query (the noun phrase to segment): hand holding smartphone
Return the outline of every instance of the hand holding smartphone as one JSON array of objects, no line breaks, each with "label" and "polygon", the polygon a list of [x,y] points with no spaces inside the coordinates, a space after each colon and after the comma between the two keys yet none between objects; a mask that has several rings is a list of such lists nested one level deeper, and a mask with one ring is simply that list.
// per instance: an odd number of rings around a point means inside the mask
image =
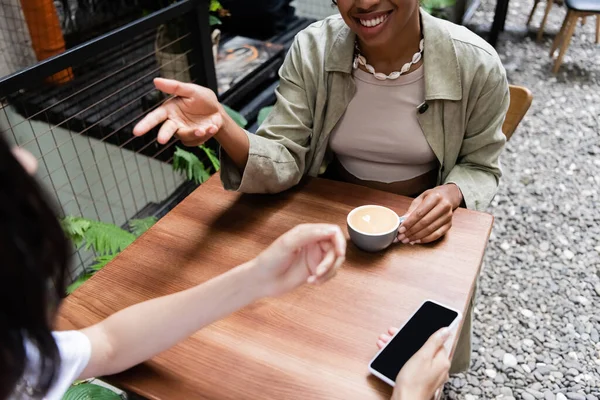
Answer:
[{"label": "hand holding smartphone", "polygon": [[452,333],[444,345],[449,355],[457,328],[461,319],[461,314],[457,311],[433,301],[427,299],[419,308],[380,351],[376,355],[369,365],[370,372],[390,385],[395,386],[396,378],[402,368],[414,354],[418,352],[432,335],[441,328],[448,327]]}]

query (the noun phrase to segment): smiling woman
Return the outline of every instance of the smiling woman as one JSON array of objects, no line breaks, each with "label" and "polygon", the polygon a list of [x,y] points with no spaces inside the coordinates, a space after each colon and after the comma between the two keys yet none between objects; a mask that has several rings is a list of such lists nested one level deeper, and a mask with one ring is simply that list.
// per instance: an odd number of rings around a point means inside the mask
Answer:
[{"label": "smiling woman", "polygon": [[[406,244],[430,243],[441,238],[451,229],[454,209],[463,206],[478,210],[485,210],[496,193],[501,174],[498,160],[506,139],[501,128],[510,100],[505,71],[494,49],[483,40],[463,27],[436,18],[420,10],[418,0],[336,0],[339,14],[318,22],[298,34],[280,71],[280,83],[274,108],[255,135],[245,132],[231,120],[210,90],[194,85],[162,80],[155,82],[159,90],[179,96],[148,115],[133,131],[139,136],[162,123],[158,141],[163,144],[175,134],[187,145],[198,145],[213,137],[221,143],[222,177],[225,188],[250,193],[278,193],[295,185],[306,175],[336,179],[414,197],[396,240]],[[470,313],[468,313],[453,363],[453,371],[465,370],[469,364]]]}]

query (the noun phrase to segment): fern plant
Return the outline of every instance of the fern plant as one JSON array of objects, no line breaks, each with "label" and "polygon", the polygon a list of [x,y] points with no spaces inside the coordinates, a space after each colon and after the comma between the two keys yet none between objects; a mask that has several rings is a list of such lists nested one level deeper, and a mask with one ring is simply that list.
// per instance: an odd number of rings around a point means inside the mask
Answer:
[{"label": "fern plant", "polygon": [[72,216],[67,216],[61,220],[61,224],[66,235],[72,242],[77,249],[82,248],[86,250],[93,250],[97,255],[93,264],[89,267],[89,271],[81,276],[67,288],[67,294],[71,294],[75,290],[111,261],[124,249],[154,224],[157,220],[154,216],[142,219],[135,219],[130,221],[129,225],[131,232],[123,229],[113,224]]},{"label": "fern plant", "polygon": [[195,154],[177,147],[173,159],[173,170],[184,173],[187,179],[193,181],[197,184],[204,183],[210,176],[210,172],[198,158]]},{"label": "fern plant", "polygon": [[91,383],[85,382],[72,385],[63,396],[61,400],[86,400],[90,399],[97,400],[123,400],[123,398],[116,393],[107,388]]},{"label": "fern plant", "polygon": [[424,10],[428,13],[436,17],[444,19],[451,19],[451,9],[456,5],[456,0],[421,0],[421,5]]}]

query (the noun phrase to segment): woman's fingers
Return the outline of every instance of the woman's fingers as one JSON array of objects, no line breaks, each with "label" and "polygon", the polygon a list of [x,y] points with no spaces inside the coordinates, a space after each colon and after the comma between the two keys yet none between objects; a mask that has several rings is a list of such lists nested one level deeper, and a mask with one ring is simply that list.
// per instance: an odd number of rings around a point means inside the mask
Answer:
[{"label": "woman's fingers", "polygon": [[297,226],[280,237],[280,245],[287,251],[294,251],[310,244],[316,244],[321,241],[331,240],[341,231],[340,226],[328,224],[305,224]]},{"label": "woman's fingers", "polygon": [[[331,267],[322,275],[318,275],[310,277],[309,278],[309,283],[317,284],[318,285],[322,284],[328,281],[334,277],[345,261],[345,257],[339,257],[335,259],[332,267]],[[311,280],[310,278],[315,278]]]},{"label": "woman's fingers", "polygon": [[380,349],[384,347],[392,338],[398,331],[398,328],[394,327],[389,327],[387,333],[382,333],[379,337],[377,343],[377,345]]},{"label": "woman's fingers", "polygon": [[345,257],[347,246],[347,241],[341,229],[338,229],[332,239],[335,250],[338,257]]},{"label": "woman's fingers", "polygon": [[430,243],[435,241],[447,234],[451,227],[451,223],[443,226],[426,237],[419,240],[419,243]]},{"label": "woman's fingers", "polygon": [[334,251],[332,248],[326,252],[325,255],[315,270],[314,273],[317,277],[321,277],[332,268],[336,260],[336,256]]},{"label": "woman's fingers", "polygon": [[166,120],[160,128],[157,136],[157,140],[159,144],[164,144],[168,143],[171,138],[177,133],[178,129],[177,125],[174,121],[170,120]]},{"label": "woman's fingers", "polygon": [[410,230],[412,231],[405,234],[408,242],[413,242],[425,238],[446,225],[451,225],[452,219],[452,211],[444,206],[439,205],[433,210],[421,221]]},{"label": "woman's fingers", "polygon": [[389,342],[389,341],[391,338],[391,336],[384,333],[379,336],[379,340],[381,340],[385,343]]},{"label": "woman's fingers", "polygon": [[165,105],[163,105],[158,108],[154,110],[149,113],[140,121],[136,125],[133,130],[133,134],[136,136],[140,136],[146,133],[167,119],[168,115]]},{"label": "woman's fingers", "polygon": [[164,93],[173,95],[185,98],[190,98],[197,94],[197,85],[189,83],[185,83],[170,79],[158,78],[154,78],[154,84],[157,89]]},{"label": "woman's fingers", "polygon": [[[409,232],[414,225],[416,224],[434,208],[437,204],[439,195],[433,194],[427,194],[415,209],[409,213],[399,229],[400,234],[399,239],[404,242],[404,240],[406,237],[406,232]],[[401,235],[404,234],[404,237]]]},{"label": "woman's fingers", "polygon": [[449,377],[449,371],[451,364],[449,357],[445,349],[442,347],[438,352],[433,360],[431,370],[435,374],[436,378],[435,382],[434,387],[441,387],[448,381]]},{"label": "woman's fingers", "polygon": [[419,351],[425,360],[434,360],[438,353],[441,351],[445,352],[444,344],[449,337],[450,336],[450,332],[449,328],[442,328],[432,335]]}]

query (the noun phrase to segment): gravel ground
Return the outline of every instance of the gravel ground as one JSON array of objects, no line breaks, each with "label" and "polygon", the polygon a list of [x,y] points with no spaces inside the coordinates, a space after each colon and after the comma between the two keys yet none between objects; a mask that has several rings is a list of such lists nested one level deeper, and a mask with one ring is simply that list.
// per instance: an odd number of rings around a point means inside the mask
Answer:
[{"label": "gravel ground", "polygon": [[[539,44],[524,33],[501,37],[498,50],[507,70],[510,82],[528,87],[534,92],[534,104],[509,144],[503,158],[504,173],[500,190],[490,210],[497,218],[481,276],[475,312],[473,362],[469,373],[452,376],[445,392],[449,399],[524,399],[591,400],[600,398],[600,57],[600,46],[594,43],[595,20],[589,17],[586,25],[578,27],[559,74],[553,78],[548,51],[566,13],[564,8],[554,6],[547,24],[545,40]],[[533,1],[511,0],[507,29],[523,29]],[[492,22],[495,1],[485,0],[471,22],[483,24]],[[537,31],[545,6],[542,2],[532,24]]]}]

